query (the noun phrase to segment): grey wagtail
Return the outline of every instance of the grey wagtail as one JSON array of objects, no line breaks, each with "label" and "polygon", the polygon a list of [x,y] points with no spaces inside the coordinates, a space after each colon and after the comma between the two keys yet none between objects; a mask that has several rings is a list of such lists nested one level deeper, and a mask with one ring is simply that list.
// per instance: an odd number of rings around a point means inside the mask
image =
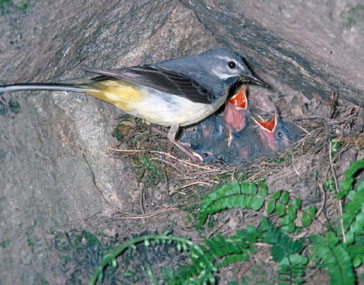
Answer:
[{"label": "grey wagtail", "polygon": [[170,127],[167,138],[188,155],[191,159],[196,160],[196,156],[184,147],[182,143],[175,139],[180,126],[187,126],[199,122],[212,114],[223,105],[229,93],[230,88],[239,82],[248,82],[266,87],[269,87],[266,83],[253,74],[240,55],[228,49],[222,48],[216,48],[196,55],[176,58],[152,64],[108,70],[99,69],[87,70],[99,75],[89,83],[80,84],[46,83],[26,83],[0,86],[0,93],[13,91],[36,90],[51,90],[77,92],[83,92],[115,105],[126,113],[144,119],[148,122]]}]

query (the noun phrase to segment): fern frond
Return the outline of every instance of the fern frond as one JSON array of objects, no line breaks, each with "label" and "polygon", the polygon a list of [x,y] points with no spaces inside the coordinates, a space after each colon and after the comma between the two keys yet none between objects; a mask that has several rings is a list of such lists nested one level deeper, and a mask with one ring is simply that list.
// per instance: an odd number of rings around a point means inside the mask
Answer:
[{"label": "fern frond", "polygon": [[222,261],[216,266],[220,267],[224,267],[232,263],[249,259],[249,255],[248,251],[254,254],[254,250],[252,246],[252,243],[248,241],[246,236],[238,235],[227,238],[217,235],[212,238],[205,240],[206,245],[208,245],[210,252],[218,259],[222,259]]},{"label": "fern frond", "polygon": [[355,181],[354,177],[359,170],[363,170],[364,168],[364,157],[363,159],[356,161],[352,163],[351,164],[348,170],[343,174],[346,179],[342,182],[340,187],[340,191],[337,195],[338,199],[342,199],[344,197],[352,190],[354,181]]},{"label": "fern frond", "polygon": [[249,253],[254,254],[255,251],[252,245],[258,241],[259,233],[256,228],[252,226],[248,226],[246,230],[242,231],[238,231],[236,235],[226,238],[219,235],[216,235],[208,239],[204,240],[206,247],[201,245],[200,247],[204,254],[203,258],[207,259],[211,264],[215,264],[217,267],[209,267],[208,263],[201,262],[202,257],[196,252],[190,255],[190,258],[193,263],[187,264],[180,270],[174,274],[174,279],[167,284],[204,284],[206,283],[213,284],[212,280],[213,274],[217,269],[239,261],[244,261],[249,259]]},{"label": "fern frond", "polygon": [[[146,246],[154,246],[160,243],[176,243],[179,250],[187,250],[190,252],[189,256],[194,262],[195,267],[190,267],[185,276],[187,278],[191,278],[189,277],[195,275],[202,280],[208,280],[209,283],[214,279],[213,272],[217,271],[217,269],[213,262],[214,259],[212,255],[208,253],[206,248],[194,243],[187,238],[177,237],[169,235],[169,231],[161,235],[150,234],[138,237],[128,240],[108,254],[104,256],[101,262],[94,272],[88,284],[92,285],[102,281],[104,269],[108,266],[117,266],[116,258],[128,249],[136,249],[136,244],[142,243]],[[185,284],[180,282],[178,283],[170,283],[173,284]],[[193,283],[185,283],[189,285]]]},{"label": "fern frond", "polygon": [[305,282],[303,278],[304,274],[305,276],[306,265],[308,262],[308,258],[300,255],[298,254],[293,254],[295,255],[290,255],[286,256],[279,262],[278,267],[279,267],[278,272],[278,279],[281,283],[296,284],[301,284]]},{"label": "fern frond", "polygon": [[300,254],[304,248],[303,244],[304,240],[303,238],[295,241],[285,234],[278,228],[273,225],[266,217],[262,217],[260,228],[264,233],[263,241],[273,245],[271,248],[271,252],[272,256],[275,261],[281,261],[285,257],[296,254]]},{"label": "fern frond", "polygon": [[346,248],[350,256],[354,267],[357,267],[364,263],[364,234],[361,235],[356,237],[355,242],[355,244],[347,246]]},{"label": "fern frond", "polygon": [[214,265],[215,259],[211,253],[206,248],[201,245],[196,244],[190,248],[190,252],[189,257],[192,263],[187,263],[183,266],[179,268],[179,271],[174,274],[173,279],[168,281],[168,284],[172,285],[177,284],[215,284],[215,278],[213,274],[215,272],[219,269]]},{"label": "fern frond", "polygon": [[348,170],[344,172],[344,176],[347,178],[353,178],[358,171],[364,169],[364,158],[361,158],[363,159],[354,162],[350,164],[350,166]]},{"label": "fern frond", "polygon": [[330,278],[330,284],[339,284],[346,285],[355,284],[355,278],[352,265],[351,259],[349,254],[342,244],[340,243],[338,239],[333,232],[328,232],[324,239],[322,236],[316,235],[310,237],[313,247],[312,249],[315,255],[322,261],[322,265],[327,268],[327,271]]},{"label": "fern frond", "polygon": [[350,191],[347,197],[349,201],[345,205],[343,213],[344,231],[345,229],[346,234],[352,237],[349,241],[353,241],[354,236],[362,233],[364,229],[364,181],[362,181],[357,185],[357,189]]},{"label": "fern frond", "polygon": [[208,216],[215,213],[225,209],[232,208],[245,208],[249,209],[258,210],[262,207],[264,203],[264,199],[267,194],[267,190],[264,187],[258,191],[256,183],[248,183],[244,182],[240,185],[236,182],[234,182],[230,185],[224,185],[220,187],[216,190],[208,194],[205,198],[199,209],[198,216],[199,221],[200,225],[204,224]]}]

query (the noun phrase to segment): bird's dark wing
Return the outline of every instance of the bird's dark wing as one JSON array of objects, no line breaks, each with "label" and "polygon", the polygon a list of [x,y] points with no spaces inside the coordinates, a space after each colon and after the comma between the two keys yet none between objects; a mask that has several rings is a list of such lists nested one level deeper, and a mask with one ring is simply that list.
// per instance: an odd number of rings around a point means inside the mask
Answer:
[{"label": "bird's dark wing", "polygon": [[186,98],[194,102],[207,104],[216,100],[216,96],[205,87],[196,81],[182,74],[164,69],[146,65],[141,66],[130,67],[119,69],[109,70],[89,69],[85,70],[91,72],[101,75],[100,77],[97,77],[93,80],[97,81],[109,79],[119,79],[127,81],[131,83],[137,84],[149,87],[174,95]]}]

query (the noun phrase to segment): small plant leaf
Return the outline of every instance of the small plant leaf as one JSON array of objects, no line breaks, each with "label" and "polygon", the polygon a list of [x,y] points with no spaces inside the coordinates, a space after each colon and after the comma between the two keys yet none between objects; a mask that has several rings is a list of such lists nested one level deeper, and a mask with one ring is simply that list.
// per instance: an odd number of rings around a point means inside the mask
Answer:
[{"label": "small plant leaf", "polygon": [[278,200],[280,198],[282,191],[283,190],[281,190],[274,192],[272,195],[272,199],[274,200]]},{"label": "small plant leaf", "polygon": [[349,168],[345,173],[344,171],[344,175],[346,178],[350,178],[354,177],[354,176],[358,170],[363,169],[364,169],[364,157],[363,159],[356,161],[352,163],[351,164]]},{"label": "small plant leaf", "polygon": [[281,220],[281,225],[287,225],[291,223],[292,221],[292,220],[289,215],[285,215]]},{"label": "small plant leaf", "polygon": [[287,233],[293,233],[296,229],[296,224],[292,222],[287,225],[281,227],[282,231],[283,231]]},{"label": "small plant leaf", "polygon": [[273,200],[269,200],[267,203],[267,214],[269,215],[273,213],[276,207],[276,202]]},{"label": "small plant leaf", "polygon": [[288,191],[284,190],[279,200],[280,200],[281,203],[286,204],[288,203],[289,199],[289,195]]},{"label": "small plant leaf", "polygon": [[276,213],[278,217],[280,217],[284,215],[286,211],[285,205],[281,203],[277,202],[276,205]]},{"label": "small plant leaf", "polygon": [[346,196],[349,192],[351,189],[352,191],[352,185],[354,181],[354,179],[355,178],[351,177],[349,178],[348,178],[341,183],[341,185],[339,193],[337,194],[337,198],[340,199],[341,199]]},{"label": "small plant leaf", "polygon": [[288,205],[288,214],[291,220],[294,220],[297,216],[297,212],[296,208],[292,207],[294,206]]},{"label": "small plant leaf", "polygon": [[258,194],[260,197],[264,198],[266,197],[268,193],[268,189],[267,185],[263,183],[259,183],[259,187],[260,189],[258,193]]},{"label": "small plant leaf", "polygon": [[252,201],[250,206],[252,207],[250,208],[256,211],[260,210],[264,203],[264,199],[255,197],[253,197]]},{"label": "small plant leaf", "polygon": [[353,260],[353,265],[356,269],[358,267],[362,264],[362,260],[360,256],[356,255]]},{"label": "small plant leaf", "polygon": [[303,227],[307,227],[311,225],[312,221],[311,217],[306,213],[303,213],[302,216],[302,220],[301,218],[302,224]]},{"label": "small plant leaf", "polygon": [[299,198],[298,198],[291,200],[291,205],[296,209],[300,209],[302,202]]},{"label": "small plant leaf", "polygon": [[309,214],[312,219],[315,219],[316,213],[316,207],[314,206],[310,206],[306,208],[305,211],[306,212]]}]

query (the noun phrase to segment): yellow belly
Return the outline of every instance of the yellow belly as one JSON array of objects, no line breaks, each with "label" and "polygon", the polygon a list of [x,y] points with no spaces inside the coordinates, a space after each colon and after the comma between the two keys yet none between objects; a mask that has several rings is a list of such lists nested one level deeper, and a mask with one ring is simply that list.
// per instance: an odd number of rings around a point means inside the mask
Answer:
[{"label": "yellow belly", "polygon": [[183,126],[190,125],[199,122],[213,113],[224,103],[226,96],[222,96],[222,98],[212,104],[206,104],[196,103],[180,96],[172,95],[150,88],[133,84],[120,80],[105,80],[93,84],[92,87],[85,87],[85,92],[99,99],[113,104],[127,113],[134,116],[142,118],[149,122],[165,126],[169,126],[177,124]]},{"label": "yellow belly", "polygon": [[107,80],[93,83],[91,87],[86,87],[84,92],[106,102],[113,104],[127,113],[129,112],[135,102],[139,102],[142,98],[141,93],[138,87],[134,84],[125,81],[119,80]]}]

